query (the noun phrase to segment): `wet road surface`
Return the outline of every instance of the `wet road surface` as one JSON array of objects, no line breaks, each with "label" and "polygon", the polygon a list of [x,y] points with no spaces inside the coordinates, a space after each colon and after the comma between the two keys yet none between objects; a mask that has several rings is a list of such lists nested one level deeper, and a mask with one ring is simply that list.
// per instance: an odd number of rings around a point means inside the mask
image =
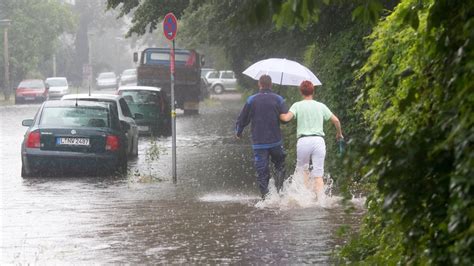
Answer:
[{"label": "wet road surface", "polygon": [[[21,120],[34,117],[39,105],[0,106],[0,155],[1,199],[0,264],[24,264],[29,263],[52,264],[75,263],[234,263],[245,264],[268,263],[291,264],[300,263],[331,264],[331,254],[335,246],[343,240],[335,235],[341,224],[357,224],[360,214],[347,215],[339,203],[325,208],[316,206],[305,208],[257,208],[259,196],[255,181],[250,144],[248,140],[237,141],[233,137],[233,124],[242,104],[237,93],[204,102],[199,116],[177,116],[177,132],[178,184],[171,182],[171,138],[159,138],[155,143],[151,137],[140,138],[138,158],[130,161],[128,174],[124,177],[54,177],[22,179],[20,175],[21,164],[20,145],[26,128],[21,126]],[[150,152],[151,145],[159,148],[159,158],[154,158]]]}]

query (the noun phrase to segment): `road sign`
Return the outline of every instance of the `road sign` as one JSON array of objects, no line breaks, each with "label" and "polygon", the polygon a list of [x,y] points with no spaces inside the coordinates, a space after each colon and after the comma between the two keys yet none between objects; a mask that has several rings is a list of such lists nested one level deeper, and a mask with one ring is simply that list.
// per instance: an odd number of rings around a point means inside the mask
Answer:
[{"label": "road sign", "polygon": [[177,20],[174,14],[173,13],[169,13],[165,15],[163,23],[163,31],[166,38],[171,41],[172,39],[173,41],[176,36],[177,30],[178,29]]}]

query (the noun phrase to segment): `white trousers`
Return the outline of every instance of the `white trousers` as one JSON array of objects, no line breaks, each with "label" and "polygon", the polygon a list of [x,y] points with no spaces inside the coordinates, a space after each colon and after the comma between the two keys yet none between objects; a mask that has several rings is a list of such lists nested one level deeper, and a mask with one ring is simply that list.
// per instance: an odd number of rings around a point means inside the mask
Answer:
[{"label": "white trousers", "polygon": [[300,137],[297,142],[297,156],[296,171],[298,172],[303,171],[309,168],[309,163],[311,158],[312,164],[311,177],[323,177],[324,171],[324,164],[326,152],[326,148],[324,138],[319,136]]}]

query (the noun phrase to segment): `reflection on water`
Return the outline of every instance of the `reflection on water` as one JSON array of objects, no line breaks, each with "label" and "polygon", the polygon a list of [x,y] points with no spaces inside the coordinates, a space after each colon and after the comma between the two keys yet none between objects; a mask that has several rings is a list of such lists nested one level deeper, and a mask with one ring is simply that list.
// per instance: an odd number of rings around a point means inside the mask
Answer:
[{"label": "reflection on water", "polygon": [[[177,121],[178,139],[178,182],[175,186],[170,179],[171,167],[170,138],[159,138],[157,144],[161,151],[157,159],[150,160],[146,155],[151,143],[151,138],[140,138],[138,158],[130,161],[128,175],[124,177],[66,177],[21,180],[19,145],[26,128],[21,127],[21,119],[32,118],[38,106],[0,107],[1,127],[0,147],[9,147],[1,151],[1,217],[0,264],[61,264],[68,263],[91,264],[123,264],[189,263],[288,264],[330,264],[333,247],[341,241],[334,234],[342,224],[356,225],[363,210],[359,208],[351,215],[347,215],[337,196],[329,196],[323,204],[311,193],[302,189],[297,178],[286,184],[284,192],[262,202],[255,181],[251,148],[248,140],[238,141],[232,138],[234,121],[241,107],[241,101],[231,98],[220,104],[205,106],[199,116],[179,116]],[[364,200],[355,200],[361,207]]]}]

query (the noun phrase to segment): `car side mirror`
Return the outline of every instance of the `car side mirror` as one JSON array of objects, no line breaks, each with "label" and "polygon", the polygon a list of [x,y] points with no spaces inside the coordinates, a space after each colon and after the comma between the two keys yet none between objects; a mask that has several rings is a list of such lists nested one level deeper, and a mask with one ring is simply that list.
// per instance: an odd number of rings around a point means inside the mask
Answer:
[{"label": "car side mirror", "polygon": [[33,125],[34,121],[33,119],[26,119],[22,121],[22,126],[28,126],[28,127],[32,125]]},{"label": "car side mirror", "polygon": [[123,121],[119,121],[121,122],[121,124],[123,131],[129,131],[131,127],[130,126],[127,122]]},{"label": "car side mirror", "polygon": [[135,52],[133,54],[133,62],[136,63],[138,62],[138,54],[139,53]]},{"label": "car side mirror", "polygon": [[144,115],[140,113],[135,113],[134,115],[134,119],[143,119],[144,117]]}]

